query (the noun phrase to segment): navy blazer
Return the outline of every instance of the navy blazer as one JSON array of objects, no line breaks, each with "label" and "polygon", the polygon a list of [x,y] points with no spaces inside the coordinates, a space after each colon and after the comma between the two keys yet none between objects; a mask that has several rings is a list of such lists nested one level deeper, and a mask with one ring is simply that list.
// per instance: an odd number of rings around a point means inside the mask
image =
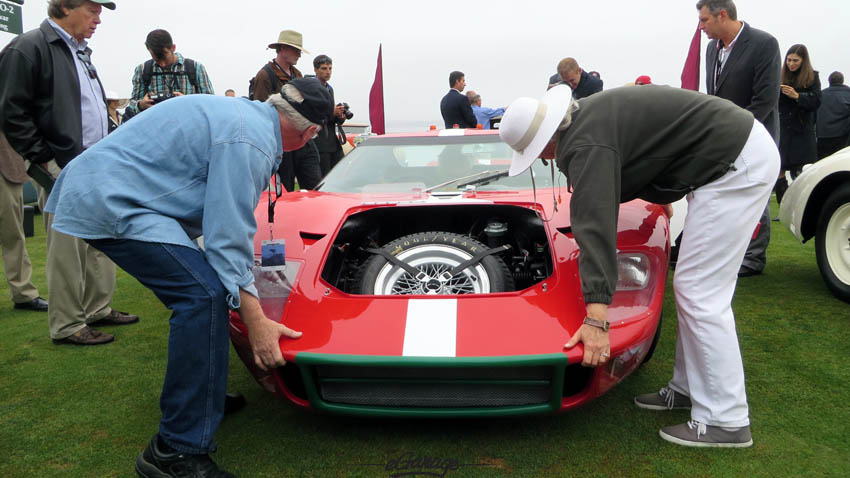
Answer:
[{"label": "navy blazer", "polygon": [[590,96],[603,90],[603,81],[588,73],[584,70],[582,70],[580,77],[579,83],[573,91],[573,99],[581,99]]},{"label": "navy blazer", "polygon": [[461,128],[476,128],[477,121],[472,110],[470,101],[467,96],[454,89],[450,89],[448,93],[443,97],[440,103],[441,114],[444,120],[446,129],[451,129],[455,123]]},{"label": "navy blazer", "polygon": [[715,74],[718,55],[718,40],[713,40],[708,44],[706,54],[706,89],[709,94],[728,99],[739,106],[748,110],[763,124],[774,139],[778,138],[779,128],[778,102],[780,94],[780,84],[782,61],[777,40],[770,34],[751,27],[746,22],[715,85]]},{"label": "navy blazer", "polygon": [[850,132],[850,87],[842,84],[840,85],[833,85],[823,90],[821,104],[817,112],[817,138],[824,138],[847,137]]}]

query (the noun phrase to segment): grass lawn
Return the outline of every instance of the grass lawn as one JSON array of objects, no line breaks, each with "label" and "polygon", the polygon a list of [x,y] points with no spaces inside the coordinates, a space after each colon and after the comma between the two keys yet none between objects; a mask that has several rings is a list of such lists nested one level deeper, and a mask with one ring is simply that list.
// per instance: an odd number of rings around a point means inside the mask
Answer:
[{"label": "grass lawn", "polygon": [[[734,305],[746,370],[755,446],[741,450],[701,450],[674,446],[658,438],[658,428],[688,420],[688,412],[652,412],[635,408],[632,397],[664,386],[671,376],[676,328],[672,289],[668,288],[661,342],[652,361],[603,397],[578,410],[556,416],[508,419],[449,420],[382,420],[330,417],[306,413],[261,390],[232,352],[229,390],[243,392],[250,405],[224,420],[216,438],[220,448],[212,457],[225,468],[243,477],[392,477],[394,472],[378,465],[409,454],[456,461],[462,466],[445,474],[449,477],[658,477],[848,477],[850,468],[850,306],[833,298],[824,285],[815,264],[814,244],[799,245],[784,226],[774,223],[766,273],[739,281]],[[46,314],[14,310],[9,299],[0,303],[0,477],[131,477],[135,458],[158,428],[158,398],[165,367],[169,312],[135,280],[120,271],[114,303],[118,309],[140,314],[141,324],[105,330],[116,335],[115,343],[98,347],[55,346],[49,341]],[[46,297],[44,233],[36,216],[37,236],[28,240],[37,285]],[[9,298],[5,276],[0,281],[0,296]]]}]

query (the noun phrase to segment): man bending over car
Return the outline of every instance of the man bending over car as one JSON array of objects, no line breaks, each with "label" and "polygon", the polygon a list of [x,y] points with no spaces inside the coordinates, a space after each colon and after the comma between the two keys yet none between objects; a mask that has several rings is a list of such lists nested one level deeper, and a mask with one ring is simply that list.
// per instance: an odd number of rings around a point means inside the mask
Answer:
[{"label": "man bending over car", "polygon": [[566,345],[567,349],[583,342],[585,367],[603,365],[610,355],[607,312],[617,281],[616,239],[619,204],[638,198],[663,205],[687,196],[689,204],[674,282],[678,319],[675,366],[672,381],[659,392],[635,397],[635,403],[642,408],[658,410],[691,408],[691,421],[659,430],[662,438],[676,444],[701,447],[746,447],[752,444],[742,361],[731,304],[739,269],[751,235],[768,200],[779,166],[779,154],[770,135],[751,113],[726,100],[686,90],[650,85],[639,88],[617,88],[575,102],[567,86],[555,86],[540,101],[520,97],[509,107],[500,125],[500,137],[515,150],[509,174],[523,173],[537,157],[554,158],[572,190],[570,206],[571,226],[580,250],[579,271],[588,316]]},{"label": "man bending over car", "polygon": [[[233,477],[219,469],[207,454],[214,449],[213,436],[223,416],[229,352],[228,333],[228,309],[238,310],[247,327],[256,365],[263,369],[285,364],[279,344],[280,337],[298,338],[301,334],[266,318],[260,306],[252,272],[254,262],[253,237],[256,230],[254,211],[261,193],[280,164],[282,152],[301,148],[334,112],[327,90],[314,79],[293,79],[264,103],[206,95],[178,96],[126,124],[69,163],[56,182],[46,209],[55,215],[53,229],[84,239],[155,293],[171,311],[167,369],[160,402],[162,414],[159,430],[137,460],[135,469],[140,477]],[[201,251],[193,240],[203,234],[205,250]]]}]

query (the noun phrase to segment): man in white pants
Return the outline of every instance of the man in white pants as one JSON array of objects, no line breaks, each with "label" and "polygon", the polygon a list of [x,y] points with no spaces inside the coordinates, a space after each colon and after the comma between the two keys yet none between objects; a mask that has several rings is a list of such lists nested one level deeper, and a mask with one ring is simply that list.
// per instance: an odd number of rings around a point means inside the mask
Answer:
[{"label": "man in white pants", "polygon": [[752,445],[743,367],[731,304],[737,276],[751,234],[767,202],[779,164],[777,147],[763,126],[749,112],[724,99],[668,87],[651,85],[640,88],[617,88],[577,101],[570,99],[570,90],[562,85],[549,90],[541,101],[520,97],[508,108],[500,127],[500,137],[515,150],[509,174],[521,174],[538,157],[554,158],[572,190],[570,206],[572,231],[580,248],[579,271],[588,316],[566,345],[567,349],[584,343],[584,366],[604,365],[610,354],[607,313],[617,282],[616,237],[619,204],[638,198],[663,205],[670,214],[669,203],[687,196],[690,205],[674,281],[678,315],[676,359],[673,380],[659,392],[634,398],[640,408],[655,409],[692,408],[690,422],[663,428],[659,433],[663,439],[680,445],[706,447],[746,447]]}]

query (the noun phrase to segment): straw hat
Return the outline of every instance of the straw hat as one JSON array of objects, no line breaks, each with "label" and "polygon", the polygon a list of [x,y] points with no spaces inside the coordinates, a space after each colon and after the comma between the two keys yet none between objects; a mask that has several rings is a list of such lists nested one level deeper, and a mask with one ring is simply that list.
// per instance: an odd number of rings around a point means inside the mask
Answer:
[{"label": "straw hat", "polygon": [[296,48],[301,51],[309,54],[309,52],[302,47],[303,41],[302,34],[293,30],[284,30],[280,32],[277,42],[268,45],[268,48],[275,48],[281,45],[287,45]]},{"label": "straw hat", "polygon": [[123,98],[114,91],[110,90],[106,92],[106,97],[107,101],[114,100],[119,102],[119,103],[116,109],[121,109],[127,106],[129,102],[129,98]]},{"label": "straw hat", "polygon": [[548,90],[541,100],[524,97],[518,98],[507,109],[501,121],[499,131],[501,139],[511,147],[514,151],[509,171],[509,176],[515,176],[525,171],[539,156],[553,136],[564,117],[572,100],[572,91],[570,87],[565,85],[558,85]]}]

